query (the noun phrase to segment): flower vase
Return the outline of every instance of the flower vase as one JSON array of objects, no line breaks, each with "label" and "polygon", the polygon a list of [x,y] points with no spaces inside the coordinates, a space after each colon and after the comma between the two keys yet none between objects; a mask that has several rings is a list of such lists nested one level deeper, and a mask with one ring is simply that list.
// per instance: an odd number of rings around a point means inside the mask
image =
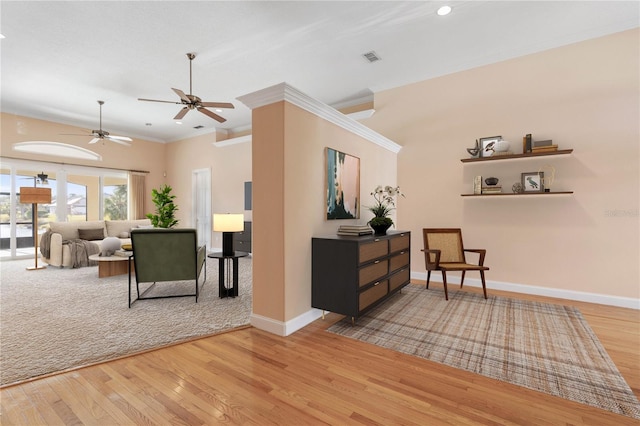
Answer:
[{"label": "flower vase", "polygon": [[370,226],[374,231],[374,235],[386,235],[387,230],[391,227],[391,224],[383,224],[375,225],[371,224]]}]

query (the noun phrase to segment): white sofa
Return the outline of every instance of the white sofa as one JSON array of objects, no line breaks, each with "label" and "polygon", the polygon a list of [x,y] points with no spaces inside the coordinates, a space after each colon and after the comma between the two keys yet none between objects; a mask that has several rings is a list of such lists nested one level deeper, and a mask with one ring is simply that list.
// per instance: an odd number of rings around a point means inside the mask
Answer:
[{"label": "white sofa", "polygon": [[100,246],[104,238],[109,237],[115,237],[120,238],[123,244],[128,244],[131,242],[130,235],[131,229],[141,227],[150,227],[152,222],[148,219],[140,219],[138,220],[120,220],[112,221],[108,220],[75,222],[51,222],[49,225],[51,232],[50,239],[49,258],[42,257],[43,261],[51,266],[64,267],[71,267],[71,257],[69,245],[63,244],[63,241],[79,239],[86,239]]}]

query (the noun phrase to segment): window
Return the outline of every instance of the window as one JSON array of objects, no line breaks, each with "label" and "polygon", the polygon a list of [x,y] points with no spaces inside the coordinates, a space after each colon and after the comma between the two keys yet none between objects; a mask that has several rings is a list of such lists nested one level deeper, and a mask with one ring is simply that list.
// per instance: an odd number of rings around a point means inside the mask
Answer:
[{"label": "window", "polygon": [[[23,160],[3,160],[0,172],[0,256],[21,257],[34,257],[33,230],[33,218],[32,205],[19,203],[20,187],[46,186],[52,189],[52,204],[38,204],[38,233],[43,233],[49,222],[55,221],[122,220],[128,218],[128,172],[80,166],[73,166]],[[38,175],[48,175],[48,182],[43,185]]]}]

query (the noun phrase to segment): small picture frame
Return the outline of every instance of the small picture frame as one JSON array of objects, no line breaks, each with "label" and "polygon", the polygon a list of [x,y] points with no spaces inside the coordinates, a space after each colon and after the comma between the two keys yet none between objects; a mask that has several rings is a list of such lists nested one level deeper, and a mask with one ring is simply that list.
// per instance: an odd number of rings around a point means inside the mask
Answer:
[{"label": "small picture frame", "polygon": [[494,149],[496,142],[502,140],[502,136],[494,136],[490,137],[479,138],[480,146],[479,157],[491,157],[495,153]]},{"label": "small picture frame", "polygon": [[544,172],[526,172],[521,174],[521,183],[524,189],[524,192],[544,192]]}]

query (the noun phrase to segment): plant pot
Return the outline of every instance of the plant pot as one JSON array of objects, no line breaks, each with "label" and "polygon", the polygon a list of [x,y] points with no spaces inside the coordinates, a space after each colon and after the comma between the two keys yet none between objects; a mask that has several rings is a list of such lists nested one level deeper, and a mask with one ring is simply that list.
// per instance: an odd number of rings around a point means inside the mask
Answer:
[{"label": "plant pot", "polygon": [[370,226],[374,231],[374,235],[386,235],[387,230],[391,227],[391,224],[383,224],[375,225],[371,224]]}]

